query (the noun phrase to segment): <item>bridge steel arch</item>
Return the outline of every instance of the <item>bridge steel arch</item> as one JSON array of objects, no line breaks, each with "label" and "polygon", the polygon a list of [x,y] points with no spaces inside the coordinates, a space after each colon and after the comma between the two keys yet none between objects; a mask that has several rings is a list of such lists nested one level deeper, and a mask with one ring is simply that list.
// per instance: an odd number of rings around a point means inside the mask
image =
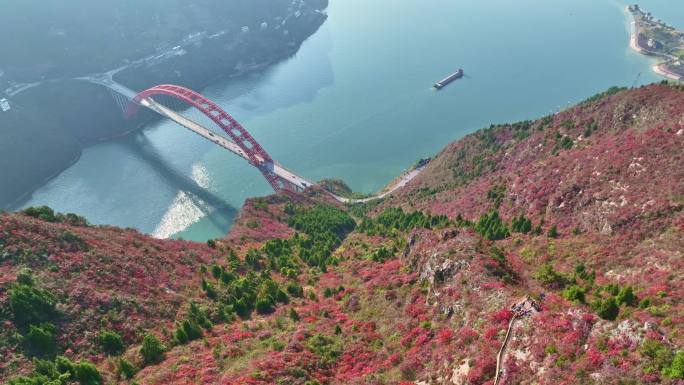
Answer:
[{"label": "bridge steel arch", "polygon": [[136,104],[141,104],[144,100],[149,99],[156,95],[165,95],[182,100],[198,110],[209,118],[225,132],[229,137],[246,155],[246,160],[258,169],[276,192],[287,191],[301,191],[300,187],[291,182],[284,179],[277,175],[274,169],[275,163],[271,157],[265,150],[247,131],[243,126],[214,102],[197,92],[181,86],[168,85],[159,85],[140,92],[133,100]]}]

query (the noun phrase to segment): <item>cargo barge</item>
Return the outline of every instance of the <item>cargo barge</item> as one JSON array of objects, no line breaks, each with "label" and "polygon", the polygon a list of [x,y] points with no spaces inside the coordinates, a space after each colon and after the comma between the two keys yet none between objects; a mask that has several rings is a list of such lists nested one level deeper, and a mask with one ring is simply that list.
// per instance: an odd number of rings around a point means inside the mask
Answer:
[{"label": "cargo barge", "polygon": [[455,80],[463,77],[464,73],[463,69],[459,69],[458,71],[450,75],[434,84],[433,87],[439,90]]}]

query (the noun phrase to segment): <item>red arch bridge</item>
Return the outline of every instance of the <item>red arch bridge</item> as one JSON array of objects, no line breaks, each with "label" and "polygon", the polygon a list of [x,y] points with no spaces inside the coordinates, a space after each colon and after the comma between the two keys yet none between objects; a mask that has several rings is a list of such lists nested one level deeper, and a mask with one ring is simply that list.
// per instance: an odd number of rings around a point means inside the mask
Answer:
[{"label": "red arch bridge", "polygon": [[[313,183],[281,166],[278,162],[274,161],[261,145],[231,116],[211,100],[192,90],[178,85],[159,85],[137,93],[113,80],[111,72],[77,79],[107,87],[115,101],[127,117],[136,113],[139,106],[143,106],[173,121],[191,131],[247,160],[250,164],[258,169],[276,192],[288,191],[299,192],[313,185]],[[382,198],[401,188],[421,172],[425,166],[421,166],[403,175],[395,184],[376,195],[361,199],[350,199],[330,193],[338,201],[346,203],[362,203]],[[206,128],[213,127],[216,131]]]},{"label": "red arch bridge", "polygon": [[[126,117],[136,113],[139,105],[148,108],[243,158],[259,170],[276,192],[286,191],[299,192],[314,184],[288,170],[272,159],[263,147],[230,115],[208,98],[190,89],[175,85],[159,85],[143,91],[131,98],[132,92],[126,89],[115,89],[116,84],[107,84],[119,106],[125,110]],[[227,137],[207,128],[208,124],[202,124],[208,120],[211,125],[220,129]],[[188,117],[190,111],[202,119]],[[345,198],[335,197],[345,202]],[[183,110],[183,115],[177,110]]]}]

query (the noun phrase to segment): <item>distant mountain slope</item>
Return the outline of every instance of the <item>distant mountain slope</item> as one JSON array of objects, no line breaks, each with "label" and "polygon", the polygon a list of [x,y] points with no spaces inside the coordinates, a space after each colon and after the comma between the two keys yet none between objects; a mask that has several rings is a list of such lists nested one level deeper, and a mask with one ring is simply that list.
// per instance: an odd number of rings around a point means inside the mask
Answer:
[{"label": "distant mountain slope", "polygon": [[[122,65],[124,59],[135,60],[151,54],[160,46],[179,42],[189,34],[205,32],[238,31],[244,25],[256,27],[263,22],[272,22],[273,18],[288,14],[288,8],[299,4],[288,0],[196,0],[190,1],[168,0],[150,0],[141,2],[125,0],[99,1],[74,0],[64,1],[49,0],[45,1],[28,0],[5,5],[0,16],[0,37],[0,50],[3,54],[0,60],[0,68],[5,70],[7,76],[17,81],[36,81],[42,76],[49,78],[59,78],[85,75],[91,72],[102,72]],[[325,0],[306,1],[322,9],[328,4]],[[10,39],[9,36],[21,36],[21,39]]]},{"label": "distant mountain slope", "polygon": [[[684,88],[669,85],[654,85],[634,90],[612,90],[568,110],[540,120],[484,129],[446,147],[423,173],[398,194],[381,202],[351,207],[337,206],[318,190],[248,200],[228,237],[204,244],[153,240],[129,230],[86,227],[74,216],[52,218],[42,210],[0,216],[0,317],[5,328],[0,340],[1,353],[12,358],[1,369],[2,380],[24,373],[10,384],[36,384],[67,374],[81,383],[198,384],[452,384],[461,385],[494,384],[499,350],[511,330],[500,361],[500,384],[680,384],[684,379],[684,186],[682,152],[684,145]],[[36,349],[51,330],[39,322],[47,319],[57,327],[57,345],[52,351]],[[123,334],[123,347],[103,337],[104,328]],[[14,310],[21,306],[33,310],[20,317]],[[78,359],[95,362],[97,371]],[[29,355],[44,357],[31,364]]]}]

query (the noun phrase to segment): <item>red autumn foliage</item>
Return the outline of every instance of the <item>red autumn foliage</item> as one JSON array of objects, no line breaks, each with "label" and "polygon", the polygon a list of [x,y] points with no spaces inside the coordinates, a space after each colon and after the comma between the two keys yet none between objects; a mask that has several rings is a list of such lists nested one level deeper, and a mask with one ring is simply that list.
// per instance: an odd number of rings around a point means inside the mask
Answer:
[{"label": "red autumn foliage", "polygon": [[[0,217],[0,314],[7,314],[7,289],[22,266],[33,267],[40,284],[60,296],[59,342],[68,357],[93,359],[109,384],[118,382],[113,362],[99,352],[94,332],[105,326],[121,333],[128,348],[124,356],[136,362],[141,334],[148,329],[172,345],[163,331],[172,329],[191,299],[207,306],[214,325],[201,339],[171,347],[160,364],[144,367],[133,380],[141,384],[356,384],[381,383],[403,384],[451,382],[455,375],[463,384],[493,384],[497,353],[512,315],[510,306],[526,296],[544,296],[542,311],[514,321],[501,383],[584,384],[589,376],[612,384],[637,382],[651,384],[671,382],[658,371],[647,372],[648,359],[639,348],[649,339],[676,350],[683,346],[684,272],[684,225],[681,156],[682,138],[670,129],[684,117],[684,93],[668,86],[653,86],[603,98],[554,115],[545,127],[534,121],[524,136],[512,124],[475,134],[445,148],[421,175],[400,192],[369,208],[372,217],[388,206],[402,206],[406,211],[418,209],[475,220],[494,205],[487,195],[493,186],[505,186],[499,212],[507,223],[522,212],[536,224],[545,219],[542,235],[516,233],[495,243],[484,239],[472,229],[451,224],[445,229],[413,229],[386,237],[352,232],[334,254],[337,262],[326,270],[304,267],[295,281],[304,286],[304,298],[291,296],[271,314],[221,322],[200,288],[200,264],[224,263],[230,245],[242,257],[245,250],[275,238],[288,238],[295,232],[286,225],[285,202],[290,199],[312,205],[325,194],[278,196],[248,201],[229,236],[213,248],[191,242],[154,240],[130,230],[51,224],[14,214]],[[596,288],[610,284],[634,287],[636,306],[621,305],[617,321],[601,320],[589,305],[564,299],[563,290],[545,286],[534,274],[544,262],[589,290],[586,303],[598,296]],[[0,345],[0,355],[19,357],[10,364],[0,363],[0,380],[30,369],[32,363],[21,355],[19,345]],[[364,256],[381,246],[396,247],[396,254],[378,263]],[[592,286],[574,273],[580,263],[596,275]],[[2,337],[18,332],[11,321],[2,319]],[[554,239],[545,235],[550,225],[556,225],[560,233]],[[272,271],[274,282],[288,284],[288,278]],[[593,120],[597,127],[588,138],[583,133]],[[324,289],[345,287],[326,299]],[[571,139],[564,148],[557,146],[564,136]]]}]

